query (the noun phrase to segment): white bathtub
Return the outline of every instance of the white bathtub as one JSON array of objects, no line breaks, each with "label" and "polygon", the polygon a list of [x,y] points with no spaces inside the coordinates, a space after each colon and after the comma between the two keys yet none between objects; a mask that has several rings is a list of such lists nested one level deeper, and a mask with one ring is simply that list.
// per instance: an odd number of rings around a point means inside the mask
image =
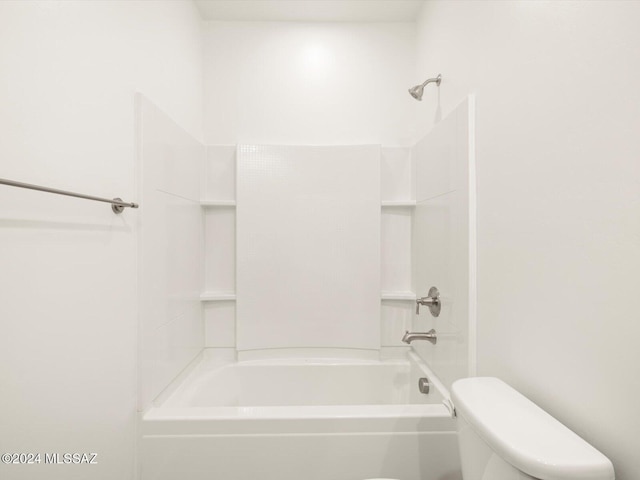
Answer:
[{"label": "white bathtub", "polygon": [[[385,477],[407,480],[459,480],[460,473],[454,423],[443,401],[449,395],[415,354],[408,353],[404,358],[382,361],[343,359],[301,359],[246,361],[221,364],[217,361],[203,359],[193,371],[143,415],[141,423],[141,476],[143,480],[170,479],[201,480],[361,480],[366,478]],[[427,376],[432,380],[431,392],[426,396],[418,391],[418,378]]]}]

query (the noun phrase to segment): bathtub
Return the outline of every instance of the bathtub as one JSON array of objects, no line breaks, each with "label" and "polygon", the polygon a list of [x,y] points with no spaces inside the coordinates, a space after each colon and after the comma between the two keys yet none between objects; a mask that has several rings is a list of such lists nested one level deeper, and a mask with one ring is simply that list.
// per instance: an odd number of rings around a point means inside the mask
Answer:
[{"label": "bathtub", "polygon": [[[398,358],[383,360],[320,358],[271,359],[235,362],[205,357],[186,375],[178,381],[141,417],[140,471],[142,480],[358,480],[381,477],[409,480],[457,480],[461,478],[454,421],[445,403],[448,393],[429,369],[414,352],[407,352]],[[418,380],[421,376],[429,378],[431,385],[429,394],[419,393]]]}]

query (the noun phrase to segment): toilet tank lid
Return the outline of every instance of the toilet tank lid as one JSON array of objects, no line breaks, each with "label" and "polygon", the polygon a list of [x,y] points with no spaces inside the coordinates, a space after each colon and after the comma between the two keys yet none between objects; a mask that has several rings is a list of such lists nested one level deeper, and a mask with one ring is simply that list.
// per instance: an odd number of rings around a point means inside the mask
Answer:
[{"label": "toilet tank lid", "polygon": [[609,459],[572,431],[514,389],[499,379],[491,377],[477,377],[458,380],[452,386],[452,398],[457,413],[463,417],[474,431],[487,443],[494,452],[516,468],[529,475],[542,480],[614,480],[614,469]]}]

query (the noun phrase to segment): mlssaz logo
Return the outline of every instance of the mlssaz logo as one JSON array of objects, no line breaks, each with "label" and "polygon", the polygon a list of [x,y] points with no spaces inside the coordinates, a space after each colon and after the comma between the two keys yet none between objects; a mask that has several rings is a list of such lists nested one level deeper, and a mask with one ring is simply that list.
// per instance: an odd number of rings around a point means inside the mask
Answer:
[{"label": "mlssaz logo", "polygon": [[58,453],[50,453],[45,455],[44,464],[97,464],[97,453],[66,453],[62,454]]}]

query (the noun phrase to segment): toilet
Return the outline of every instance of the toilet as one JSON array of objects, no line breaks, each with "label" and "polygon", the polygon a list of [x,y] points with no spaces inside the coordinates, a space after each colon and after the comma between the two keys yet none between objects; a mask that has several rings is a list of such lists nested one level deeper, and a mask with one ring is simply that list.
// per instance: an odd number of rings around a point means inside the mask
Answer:
[{"label": "toilet", "polygon": [[457,417],[458,440],[463,480],[614,480],[613,464],[599,451],[521,394],[499,379],[490,377],[477,377],[458,380],[452,385],[451,394]]}]

